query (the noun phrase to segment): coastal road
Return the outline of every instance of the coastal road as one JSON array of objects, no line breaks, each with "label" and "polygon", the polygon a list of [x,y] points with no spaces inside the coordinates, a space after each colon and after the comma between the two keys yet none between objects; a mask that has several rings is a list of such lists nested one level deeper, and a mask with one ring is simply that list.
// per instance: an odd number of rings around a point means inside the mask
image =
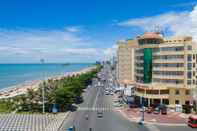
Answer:
[{"label": "coastal road", "polygon": [[[110,95],[105,95],[104,91],[107,86],[108,88],[109,84],[110,83],[106,82],[105,82],[104,86],[98,86],[92,85],[92,87],[88,88],[84,94],[84,103],[80,104],[77,111],[70,113],[69,117],[67,117],[62,125],[62,126],[59,131],[66,131],[69,127],[74,126],[75,126],[76,131],[90,131],[90,127],[93,131],[187,131],[185,130],[190,131],[196,130],[186,126],[182,127],[170,126],[160,126],[147,124],[143,125],[140,125],[136,123],[130,121],[121,115],[118,111],[112,104],[113,103],[112,96]],[[106,68],[105,76],[106,80],[110,78],[111,77],[111,73],[108,65]],[[104,117],[100,118],[97,117],[97,112],[103,112],[103,116]],[[86,119],[87,114],[88,115],[88,119]]]},{"label": "coastal road", "polygon": [[[69,117],[65,120],[62,126],[61,131],[66,131],[66,129],[73,125],[76,127],[76,131],[89,131],[89,128],[92,128],[92,131],[133,131],[148,131],[148,129],[135,123],[132,123],[123,117],[120,113],[116,111],[112,105],[112,96],[104,95],[104,88],[102,87],[90,87],[92,88],[88,89],[84,95],[84,103],[81,104],[76,112],[71,113]],[[97,118],[97,110],[99,110],[103,112],[103,118]],[[87,121],[85,117],[87,114],[89,117]]]}]

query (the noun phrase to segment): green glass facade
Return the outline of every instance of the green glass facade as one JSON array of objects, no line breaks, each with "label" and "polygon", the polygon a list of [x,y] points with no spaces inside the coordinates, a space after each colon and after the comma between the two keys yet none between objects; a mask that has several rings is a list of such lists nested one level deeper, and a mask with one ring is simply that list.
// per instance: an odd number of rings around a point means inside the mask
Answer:
[{"label": "green glass facade", "polygon": [[144,60],[143,58],[144,62],[144,68],[143,66],[144,70],[144,75],[143,73],[144,77],[143,80],[144,78],[144,83],[151,83],[152,79],[152,48],[144,48],[143,52],[144,54]]}]

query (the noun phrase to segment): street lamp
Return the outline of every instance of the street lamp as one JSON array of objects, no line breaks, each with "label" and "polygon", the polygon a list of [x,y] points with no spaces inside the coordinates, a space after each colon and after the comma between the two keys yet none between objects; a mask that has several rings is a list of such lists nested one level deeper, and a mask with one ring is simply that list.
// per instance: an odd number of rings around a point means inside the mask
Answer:
[{"label": "street lamp", "polygon": [[[45,87],[45,82],[44,80],[42,87],[42,109],[43,115],[45,112],[45,89],[44,91]],[[44,59],[42,59],[40,60],[41,64],[44,64],[45,60],[44,62]],[[44,75],[43,75],[44,77],[46,76]]]},{"label": "street lamp", "polygon": [[42,105],[42,111],[44,115],[45,112],[45,94],[44,87],[45,89],[45,84],[43,84],[42,91],[42,102],[43,100]]},{"label": "street lamp", "polygon": [[144,122],[144,95],[145,91],[144,89],[142,100],[142,116],[140,122],[139,120],[139,124],[141,124],[141,126]]}]

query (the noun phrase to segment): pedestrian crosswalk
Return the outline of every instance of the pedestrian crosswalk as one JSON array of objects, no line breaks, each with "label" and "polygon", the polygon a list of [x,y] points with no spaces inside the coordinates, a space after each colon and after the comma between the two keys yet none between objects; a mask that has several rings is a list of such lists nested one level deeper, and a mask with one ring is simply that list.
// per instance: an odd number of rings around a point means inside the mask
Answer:
[{"label": "pedestrian crosswalk", "polygon": [[109,102],[106,96],[102,97],[100,97],[102,96],[98,97],[94,103],[92,104],[94,105],[89,104],[79,107],[78,108],[79,111],[114,111],[117,109],[115,108],[114,107],[112,104],[112,101],[110,100]]},{"label": "pedestrian crosswalk", "polygon": [[98,107],[96,108],[91,108],[85,107],[81,107],[77,110],[82,111],[113,111],[115,109],[111,108],[101,108],[103,107],[99,108]]}]

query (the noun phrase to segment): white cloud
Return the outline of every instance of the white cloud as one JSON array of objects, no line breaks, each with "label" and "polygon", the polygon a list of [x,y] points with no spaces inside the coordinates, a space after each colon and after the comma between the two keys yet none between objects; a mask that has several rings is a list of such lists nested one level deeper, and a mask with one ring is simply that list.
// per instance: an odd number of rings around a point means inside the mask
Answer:
[{"label": "white cloud", "polygon": [[83,30],[81,26],[69,26],[71,27],[66,27],[66,30],[69,32],[79,32]]},{"label": "white cloud", "polygon": [[[66,62],[64,61],[73,62],[87,62],[92,61],[101,60],[109,56],[112,51],[110,48],[105,49],[105,48],[95,46],[95,39],[92,39],[89,37],[74,31],[75,30],[69,31],[67,29],[63,30],[47,30],[41,29],[37,30],[33,29],[20,29],[16,30],[0,29],[0,63],[9,62],[39,62],[40,58],[46,59],[46,62]],[[104,43],[98,40],[96,42]],[[18,61],[22,59],[24,61]]]},{"label": "white cloud", "polygon": [[190,35],[194,37],[194,41],[195,39],[197,42],[197,5],[196,5],[191,12],[186,11],[180,12],[169,12],[164,14],[148,17],[133,19],[132,19],[118,23],[119,26],[132,27],[139,27],[144,30],[147,31],[149,31],[153,29],[154,27],[159,26],[167,32],[173,33],[175,35]]},{"label": "white cloud", "polygon": [[76,34],[68,32],[64,30],[39,30],[27,29],[23,30],[23,29],[16,30],[12,30],[0,29],[0,45],[13,45],[18,44],[25,45],[38,44],[36,45],[42,44],[40,45],[49,44],[71,44],[78,43],[84,40],[83,39],[83,38],[76,35]]}]

